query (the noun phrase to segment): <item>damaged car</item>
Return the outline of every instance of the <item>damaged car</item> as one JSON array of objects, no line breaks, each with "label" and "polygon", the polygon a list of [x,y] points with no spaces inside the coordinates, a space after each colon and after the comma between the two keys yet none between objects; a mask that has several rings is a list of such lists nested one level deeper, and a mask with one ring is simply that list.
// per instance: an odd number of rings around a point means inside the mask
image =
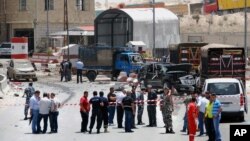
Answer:
[{"label": "damaged car", "polygon": [[155,62],[153,63],[145,64],[140,70],[138,74],[139,82],[140,80],[141,86],[147,87],[145,86],[150,85],[152,85],[153,89],[156,89],[160,93],[162,89],[165,85],[166,86],[170,88],[173,86],[176,90],[178,94],[190,93],[191,92],[195,91],[196,87],[196,75],[193,73],[191,73],[192,68],[192,64],[186,63],[181,64],[161,63]]}]

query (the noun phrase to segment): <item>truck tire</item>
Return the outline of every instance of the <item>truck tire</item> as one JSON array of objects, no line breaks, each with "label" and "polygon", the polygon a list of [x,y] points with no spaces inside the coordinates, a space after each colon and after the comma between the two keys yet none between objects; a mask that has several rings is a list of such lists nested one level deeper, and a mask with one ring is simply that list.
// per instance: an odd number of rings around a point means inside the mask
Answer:
[{"label": "truck tire", "polygon": [[117,79],[119,75],[120,71],[118,70],[114,71],[113,71],[111,80],[113,81],[117,81]]},{"label": "truck tire", "polygon": [[34,82],[39,80],[38,79],[37,77],[35,78],[33,78],[33,80]]},{"label": "truck tire", "polygon": [[87,77],[90,82],[94,82],[96,78],[97,75],[96,72],[92,71],[89,71],[89,73],[88,71],[86,75]]}]

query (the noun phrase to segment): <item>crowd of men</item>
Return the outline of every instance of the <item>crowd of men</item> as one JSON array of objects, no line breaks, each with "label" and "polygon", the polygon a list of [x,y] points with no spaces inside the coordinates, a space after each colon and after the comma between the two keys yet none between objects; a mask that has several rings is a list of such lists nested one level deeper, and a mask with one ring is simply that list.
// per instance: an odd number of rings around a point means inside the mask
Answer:
[{"label": "crowd of men", "polygon": [[[222,110],[220,101],[216,98],[216,94],[214,93],[206,92],[199,95],[196,92],[192,93],[190,98],[187,98],[184,102],[186,106],[186,112],[184,118],[184,123],[183,128],[180,132],[187,132],[189,135],[189,139],[190,141],[194,141],[194,138],[196,134],[197,130],[201,133],[197,136],[203,136],[205,133],[204,126],[206,130],[206,134],[208,137],[208,141],[221,141],[221,136],[220,132],[219,125],[221,118],[221,114]],[[198,127],[197,124],[197,120],[198,122]]]},{"label": "crowd of men", "polygon": [[[84,91],[83,95],[80,100],[80,112],[82,120],[81,125],[81,132],[91,134],[95,124],[97,121],[96,130],[99,135],[103,123],[104,132],[108,133],[108,126],[114,126],[114,116],[117,111],[117,128],[124,128],[126,132],[131,133],[135,131],[131,130],[136,128],[136,116],[137,118],[137,125],[144,125],[142,118],[144,107],[146,104],[148,115],[148,123],[147,127],[157,127],[156,112],[157,102],[160,101],[160,109],[162,113],[163,120],[166,133],[174,134],[172,119],[172,113],[174,112],[173,89],[166,86],[162,89],[164,90],[159,101],[157,94],[152,90],[152,86],[148,84],[147,88],[141,87],[140,91],[136,91],[138,86],[133,85],[128,88],[123,86],[116,89],[111,86],[106,98],[103,91],[98,92],[94,90],[92,98],[88,99],[89,95],[88,91]],[[186,112],[184,118],[184,124],[181,132],[187,132],[189,135],[189,140],[193,141],[197,131],[200,131],[199,137],[205,134],[208,136],[208,141],[221,141],[221,136],[219,126],[222,110],[220,101],[216,97],[215,93],[207,92],[200,94],[193,92],[186,99],[184,102],[186,106]],[[29,107],[32,120],[32,132],[36,134],[39,133],[46,133],[47,129],[48,117],[50,122],[51,132],[56,134],[58,127],[57,122],[58,110],[60,103],[55,97],[54,93],[49,94],[44,92],[43,98],[40,98],[40,91],[35,91],[35,90],[30,82],[29,86],[25,89],[26,101],[24,113],[25,117],[24,119],[27,120],[28,111]],[[41,128],[40,123],[43,118],[44,124],[42,131]],[[147,100],[144,100],[144,95],[147,94]],[[123,121],[125,115],[125,123],[123,127]],[[90,123],[88,128],[89,117],[90,116]],[[91,115],[89,115],[91,109],[92,110]],[[204,128],[205,126],[206,132],[205,132]]]},{"label": "crowd of men", "polygon": [[[57,133],[58,131],[58,124],[57,120],[59,113],[58,108],[60,108],[60,104],[61,105],[59,101],[55,96],[56,96],[55,93],[50,93],[52,94],[47,93],[43,93],[43,97],[41,99],[40,95],[40,91],[38,90],[35,91],[34,87],[33,89],[33,83],[29,83],[29,86],[25,89],[23,97],[26,96],[25,108],[24,113],[25,117],[24,120],[27,120],[28,118],[28,111],[30,108],[30,123],[32,123],[32,133],[35,134],[43,133],[43,134],[47,132],[48,120],[49,118],[50,125],[50,129],[51,129],[50,133]],[[40,124],[43,119],[43,129],[41,129],[41,125]]]},{"label": "crowd of men", "polygon": [[[114,87],[111,87],[106,99],[104,96],[104,94],[101,90],[98,97],[97,91],[93,91],[93,97],[90,99],[88,99],[88,93],[86,90],[80,100],[80,111],[82,119],[81,128],[81,132],[89,132],[91,135],[96,119],[97,123],[96,129],[99,134],[103,121],[104,125],[104,132],[108,132],[108,126],[114,126],[114,120],[115,110],[117,113],[117,128],[124,128],[126,132],[130,133],[135,131],[131,130],[137,128],[135,122],[136,124],[136,114],[137,116],[137,125],[142,125],[146,124],[142,121],[142,117],[144,109],[144,95],[148,92],[147,99],[147,107],[148,113],[149,123],[146,127],[157,127],[156,114],[156,110],[158,98],[157,94],[152,90],[152,86],[150,85],[146,88],[142,88],[141,91],[136,91],[137,86],[131,86],[131,90],[123,87],[120,87],[115,91]],[[165,87],[164,90],[164,94],[162,98],[161,108],[166,129],[166,133],[174,133],[172,125],[172,121],[173,103],[171,91],[169,88]],[[89,128],[87,127],[88,123],[89,113],[91,104],[92,106],[92,114],[90,117],[90,123]],[[123,127],[123,121],[125,115],[125,123]]]}]

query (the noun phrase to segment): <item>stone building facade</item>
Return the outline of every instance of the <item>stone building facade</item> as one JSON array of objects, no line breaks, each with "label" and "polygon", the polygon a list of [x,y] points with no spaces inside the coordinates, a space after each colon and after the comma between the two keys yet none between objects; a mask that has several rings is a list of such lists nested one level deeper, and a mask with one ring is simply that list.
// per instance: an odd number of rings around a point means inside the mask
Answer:
[{"label": "stone building facade", "polygon": [[[0,0],[0,43],[6,41],[10,41],[11,37],[25,36],[29,38],[29,50],[35,50],[40,47],[44,47],[44,40],[46,40],[48,30],[48,34],[55,32],[64,30],[64,0]],[[68,0],[68,17],[69,29],[76,26],[80,26],[93,25],[94,21],[95,13],[94,0]]]}]

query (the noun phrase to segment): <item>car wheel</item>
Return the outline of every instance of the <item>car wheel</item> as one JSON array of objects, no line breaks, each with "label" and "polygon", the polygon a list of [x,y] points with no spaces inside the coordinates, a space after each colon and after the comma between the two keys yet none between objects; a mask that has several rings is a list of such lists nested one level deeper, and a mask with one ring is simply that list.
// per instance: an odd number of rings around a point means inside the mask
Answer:
[{"label": "car wheel", "polygon": [[33,78],[33,81],[37,81],[39,79],[37,78]]}]

